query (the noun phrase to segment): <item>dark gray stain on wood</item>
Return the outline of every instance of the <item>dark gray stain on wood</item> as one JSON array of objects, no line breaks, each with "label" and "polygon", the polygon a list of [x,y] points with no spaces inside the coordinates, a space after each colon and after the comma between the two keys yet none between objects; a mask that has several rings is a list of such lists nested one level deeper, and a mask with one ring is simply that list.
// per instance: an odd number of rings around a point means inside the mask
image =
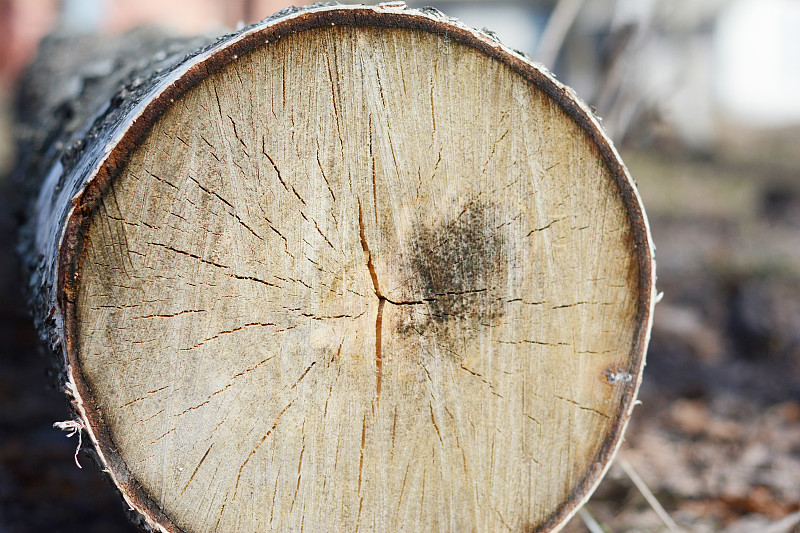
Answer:
[{"label": "dark gray stain on wood", "polygon": [[415,314],[426,318],[407,321],[401,327],[403,333],[415,332],[424,335],[433,328],[443,332],[465,321],[472,322],[467,329],[473,330],[481,326],[489,326],[497,322],[504,314],[503,298],[498,296],[498,290],[506,285],[508,273],[508,261],[503,236],[499,228],[499,214],[495,206],[475,201],[465,206],[455,219],[445,220],[432,225],[421,225],[414,230],[413,244],[409,254],[408,265],[413,276],[411,282],[418,300],[427,304],[425,312]]}]

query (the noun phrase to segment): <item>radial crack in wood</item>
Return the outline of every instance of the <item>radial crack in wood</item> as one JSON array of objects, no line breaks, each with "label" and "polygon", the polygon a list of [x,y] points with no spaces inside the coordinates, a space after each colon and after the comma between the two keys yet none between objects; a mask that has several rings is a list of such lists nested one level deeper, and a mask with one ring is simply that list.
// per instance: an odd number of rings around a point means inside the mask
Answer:
[{"label": "radial crack in wood", "polygon": [[390,7],[318,7],[256,25],[192,59],[155,91],[106,158],[77,190],[74,211],[64,210],[65,237],[60,246],[58,283],[69,378],[75,384],[76,405],[103,464],[128,501],[153,528],[187,532],[295,530],[549,531],[559,528],[592,491],[613,456],[635,401],[649,332],[653,289],[652,255],[646,221],[628,173],[586,107],[540,69],[488,37],[437,15]]}]

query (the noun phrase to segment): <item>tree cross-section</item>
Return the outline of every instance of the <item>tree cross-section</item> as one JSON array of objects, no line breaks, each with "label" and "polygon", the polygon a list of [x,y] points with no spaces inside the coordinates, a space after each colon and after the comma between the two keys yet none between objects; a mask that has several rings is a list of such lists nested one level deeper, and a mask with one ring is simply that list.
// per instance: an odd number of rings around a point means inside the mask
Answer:
[{"label": "tree cross-section", "polygon": [[38,186],[21,246],[30,277],[31,299],[43,337],[60,358],[77,420],[103,469],[146,528],[168,532],[333,531],[552,531],[561,527],[593,490],[612,459],[634,405],[651,324],[654,271],[648,227],[635,187],[612,145],[587,107],[539,66],[488,36],[430,10],[415,11],[393,2],[378,7],[322,5],[286,11],[185,55],[188,43],[175,41],[150,62],[116,59],[116,68],[81,95],[57,134],[35,134],[45,128],[41,112],[29,122],[31,151],[21,170]]}]

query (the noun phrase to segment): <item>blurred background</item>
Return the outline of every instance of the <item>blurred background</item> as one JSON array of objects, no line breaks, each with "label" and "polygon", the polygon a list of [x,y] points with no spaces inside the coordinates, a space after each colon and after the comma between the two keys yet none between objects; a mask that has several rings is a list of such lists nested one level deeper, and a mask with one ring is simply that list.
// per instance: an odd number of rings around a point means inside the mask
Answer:
[{"label": "blurred background", "polygon": [[[486,1],[442,0],[408,5],[431,5],[471,26],[493,30],[507,44],[544,64],[596,110],[639,186],[657,247],[658,289],[665,294],[657,309],[641,397],[618,460],[582,513],[565,528],[569,532],[705,531],[786,533],[800,531],[800,317],[800,0],[577,0]],[[120,502],[84,456],[85,470],[78,470],[72,459],[76,443],[51,427],[53,422],[70,418],[63,395],[54,389],[47,360],[37,352],[35,336],[27,316],[13,253],[16,223],[13,186],[6,176],[14,164],[13,92],[16,78],[35,54],[38,40],[51,30],[115,35],[141,24],[165,26],[186,34],[216,34],[265,17],[290,3],[275,0],[0,0],[0,347],[0,533],[39,531],[131,532]],[[640,476],[669,516],[661,517],[634,483],[631,473]]]}]

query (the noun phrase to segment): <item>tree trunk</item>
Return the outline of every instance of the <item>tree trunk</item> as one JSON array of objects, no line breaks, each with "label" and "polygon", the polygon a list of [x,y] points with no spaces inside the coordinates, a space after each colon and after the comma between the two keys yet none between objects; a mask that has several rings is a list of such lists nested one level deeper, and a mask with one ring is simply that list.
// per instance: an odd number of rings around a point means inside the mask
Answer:
[{"label": "tree trunk", "polygon": [[[541,68],[487,36],[430,10],[415,11],[393,2],[379,7],[327,6],[288,10],[185,56],[199,41],[153,40],[144,62],[141,45],[125,45],[104,71],[95,60],[75,63],[103,71],[77,95],[63,96],[64,82],[33,84],[62,92],[31,101],[21,173],[39,189],[23,233],[22,253],[30,274],[32,304],[44,339],[63,362],[65,384],[79,423],[102,468],[145,527],[161,531],[372,530],[557,530],[595,488],[621,441],[640,381],[653,306],[653,261],[646,219],[628,172],[587,107]],[[40,59],[30,79],[61,80],[63,62]]]}]

